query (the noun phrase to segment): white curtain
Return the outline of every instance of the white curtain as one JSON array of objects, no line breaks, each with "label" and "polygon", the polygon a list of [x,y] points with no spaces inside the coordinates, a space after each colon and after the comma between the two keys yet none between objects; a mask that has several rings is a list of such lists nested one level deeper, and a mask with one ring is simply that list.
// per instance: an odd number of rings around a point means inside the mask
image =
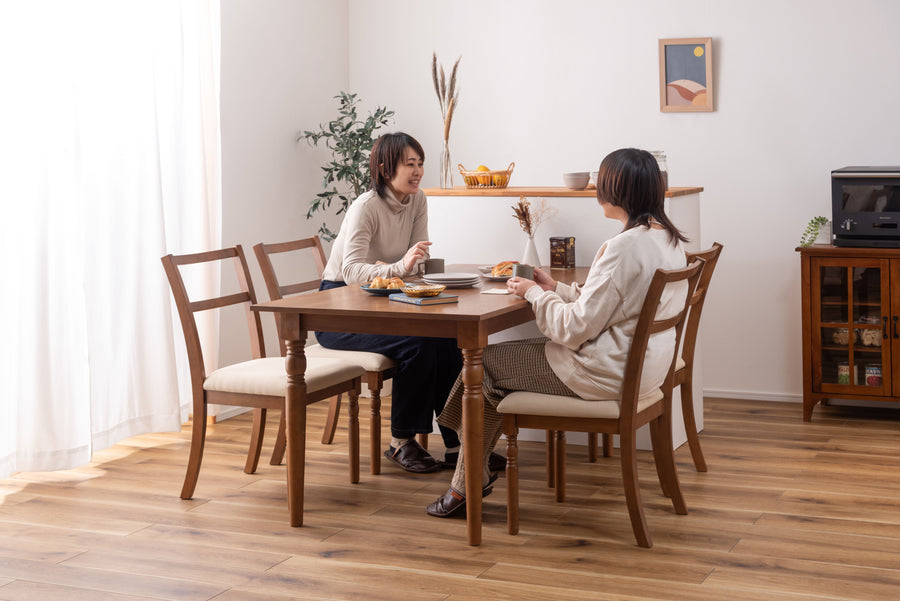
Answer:
[{"label": "white curtain", "polygon": [[218,93],[219,85],[219,0],[31,0],[0,4],[0,248],[4,264],[0,277],[0,478],[16,472],[71,468],[89,461],[92,453],[138,433],[178,430],[189,410],[184,382],[179,389],[176,365],[183,369],[183,341],[174,338],[172,305],[160,258],[168,252],[189,252],[218,247],[220,233]]}]

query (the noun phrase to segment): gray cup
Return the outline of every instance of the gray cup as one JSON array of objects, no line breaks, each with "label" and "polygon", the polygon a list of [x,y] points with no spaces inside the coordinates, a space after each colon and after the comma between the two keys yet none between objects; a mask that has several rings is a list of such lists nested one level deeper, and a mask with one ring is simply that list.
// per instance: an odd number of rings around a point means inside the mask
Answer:
[{"label": "gray cup", "polygon": [[512,273],[513,277],[517,277],[530,280],[534,280],[534,267],[530,265],[519,263],[513,264],[513,271]]},{"label": "gray cup", "polygon": [[426,274],[439,273],[444,273],[445,269],[445,263],[444,259],[434,258],[430,258],[423,261],[425,275]]}]

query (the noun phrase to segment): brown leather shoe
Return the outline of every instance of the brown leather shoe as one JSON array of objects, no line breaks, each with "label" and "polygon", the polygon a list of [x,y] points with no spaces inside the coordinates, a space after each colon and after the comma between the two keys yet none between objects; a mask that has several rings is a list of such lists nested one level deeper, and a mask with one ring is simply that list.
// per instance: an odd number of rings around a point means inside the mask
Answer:
[{"label": "brown leather shoe", "polygon": [[417,441],[413,439],[398,449],[391,447],[384,453],[385,457],[405,470],[414,473],[429,473],[437,471],[441,469],[441,463],[431,456]]},{"label": "brown leather shoe", "polygon": [[[426,507],[426,513],[433,516],[444,518],[450,517],[458,513],[464,509],[466,505],[466,500],[464,495],[450,487],[445,493],[434,502]],[[486,497],[492,493],[493,489],[492,485],[499,475],[492,474],[489,482],[482,490],[482,497]]]}]

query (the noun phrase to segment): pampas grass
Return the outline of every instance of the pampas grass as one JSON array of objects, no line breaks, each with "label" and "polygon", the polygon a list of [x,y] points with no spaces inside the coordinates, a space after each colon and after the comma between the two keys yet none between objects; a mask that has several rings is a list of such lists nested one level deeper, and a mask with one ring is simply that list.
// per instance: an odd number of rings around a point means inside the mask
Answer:
[{"label": "pampas grass", "polygon": [[435,91],[439,101],[443,123],[443,149],[441,155],[441,187],[447,188],[453,186],[449,150],[449,139],[450,129],[454,113],[458,106],[457,71],[461,57],[457,58],[452,68],[448,84],[443,66],[438,64],[436,53],[433,53],[432,68],[432,75]]},{"label": "pampas grass", "polygon": [[458,67],[461,57],[456,60],[451,71],[449,85],[447,85],[445,73],[443,66],[438,64],[436,53],[433,53],[432,70],[432,74],[435,91],[439,101],[444,128],[444,140],[447,141],[449,137],[450,124],[455,110],[458,106],[458,91],[456,83],[457,73]]}]

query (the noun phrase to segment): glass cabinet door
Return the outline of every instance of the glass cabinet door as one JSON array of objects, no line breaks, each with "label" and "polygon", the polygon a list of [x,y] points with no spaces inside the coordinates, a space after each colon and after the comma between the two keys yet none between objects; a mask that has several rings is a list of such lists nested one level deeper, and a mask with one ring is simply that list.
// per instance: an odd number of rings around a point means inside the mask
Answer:
[{"label": "glass cabinet door", "polygon": [[814,330],[813,335],[819,337],[820,355],[811,359],[820,372],[821,392],[849,391],[848,386],[865,395],[886,395],[890,389],[882,376],[882,367],[889,356],[888,323],[889,291],[887,282],[888,270],[879,260],[830,260],[818,259],[814,266],[818,289],[814,291],[812,323]]}]

